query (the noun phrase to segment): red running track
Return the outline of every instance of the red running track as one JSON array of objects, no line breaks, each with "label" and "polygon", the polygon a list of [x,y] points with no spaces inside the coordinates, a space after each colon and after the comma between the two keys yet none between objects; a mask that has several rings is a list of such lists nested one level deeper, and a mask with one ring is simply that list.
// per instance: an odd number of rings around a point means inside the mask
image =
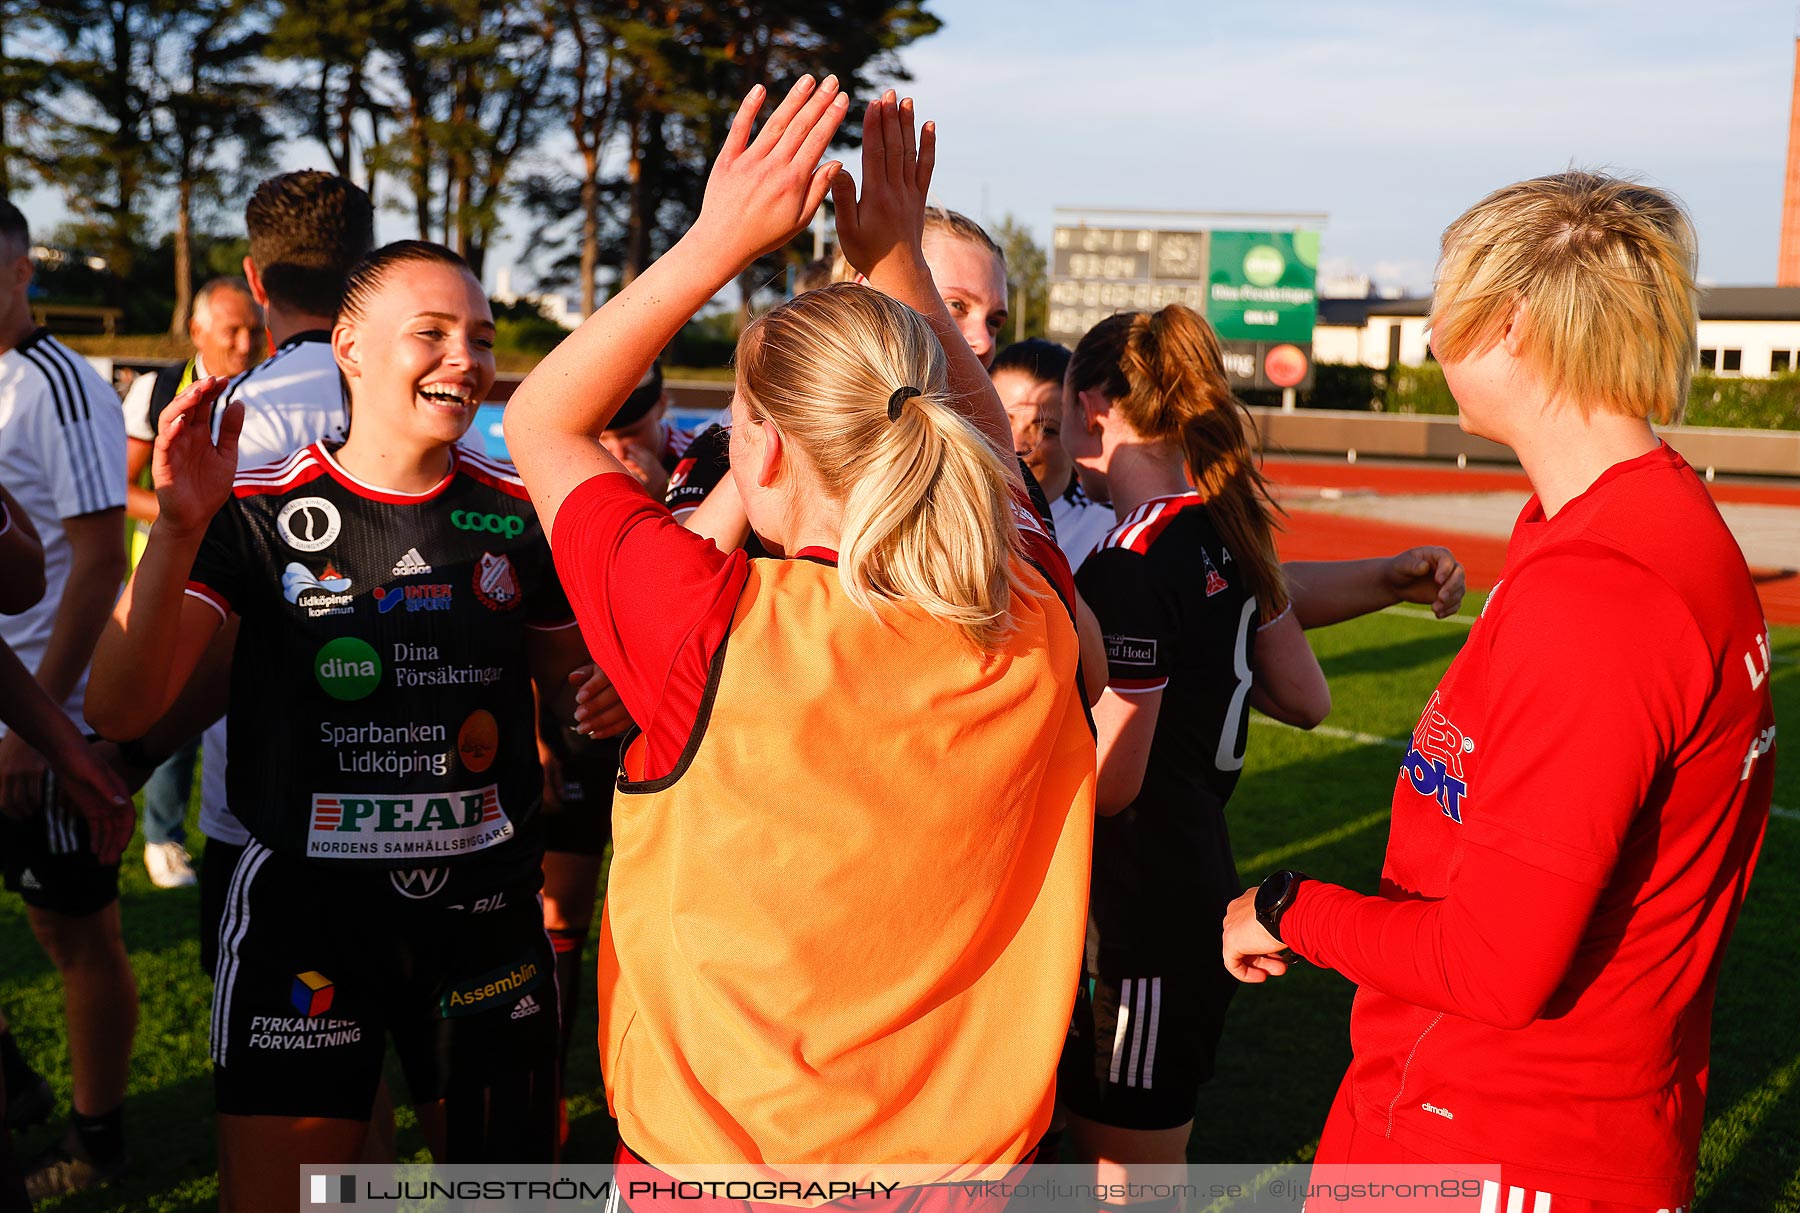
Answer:
[{"label": "red running track", "polygon": [[[1492,588],[1504,565],[1506,540],[1407,524],[1307,511],[1290,504],[1286,529],[1277,538],[1282,559],[1299,560],[1338,559],[1390,555],[1415,545],[1437,544],[1450,548],[1464,564],[1471,590]],[[1387,494],[1416,494],[1529,490],[1522,472],[1315,463],[1269,460],[1264,468],[1274,482],[1283,486],[1357,489]],[[1792,570],[1751,569],[1769,623],[1800,627],[1800,574]],[[1800,490],[1778,486],[1735,486],[1714,484],[1714,497],[1723,501],[1800,506]]]}]

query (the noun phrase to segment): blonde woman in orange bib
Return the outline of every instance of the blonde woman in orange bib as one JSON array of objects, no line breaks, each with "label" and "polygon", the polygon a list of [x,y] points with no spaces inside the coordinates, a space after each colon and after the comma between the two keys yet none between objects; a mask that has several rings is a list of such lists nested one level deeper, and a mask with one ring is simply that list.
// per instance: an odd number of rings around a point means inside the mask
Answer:
[{"label": "blonde woman in orange bib", "polygon": [[[834,81],[803,79],[751,139],[764,90],[747,97],[712,173],[695,228],[540,365],[507,408],[507,441],[542,517],[586,638],[641,730],[628,741],[614,813],[616,849],[600,952],[601,1056],[624,1159],[680,1175],[700,1164],[752,1164],[769,1176],[834,1165],[840,1178],[896,1176],[909,1185],[1000,1175],[1027,1159],[1050,1118],[1056,1060],[1067,1029],[1079,969],[1092,824],[1094,748],[1081,692],[1068,567],[1025,503],[1001,403],[935,291],[920,246],[936,134],[928,123],[915,142],[911,105],[885,95],[867,108],[862,198],[837,163],[818,163],[849,107]],[[739,340],[730,457],[733,484],[771,560],[748,561],[679,526],[593,438],[677,329],[760,254],[783,245],[807,224],[830,189],[842,243],[871,286],[844,283],[804,294],[756,320]]]}]

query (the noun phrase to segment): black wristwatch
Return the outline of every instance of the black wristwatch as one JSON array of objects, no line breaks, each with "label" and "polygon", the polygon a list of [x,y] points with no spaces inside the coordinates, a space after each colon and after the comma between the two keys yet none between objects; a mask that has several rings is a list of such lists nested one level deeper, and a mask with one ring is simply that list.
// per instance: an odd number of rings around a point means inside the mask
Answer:
[{"label": "black wristwatch", "polygon": [[1260,884],[1254,901],[1256,918],[1275,939],[1281,940],[1280,924],[1282,916],[1294,900],[1301,883],[1310,878],[1304,874],[1289,870],[1281,870],[1271,874]]}]

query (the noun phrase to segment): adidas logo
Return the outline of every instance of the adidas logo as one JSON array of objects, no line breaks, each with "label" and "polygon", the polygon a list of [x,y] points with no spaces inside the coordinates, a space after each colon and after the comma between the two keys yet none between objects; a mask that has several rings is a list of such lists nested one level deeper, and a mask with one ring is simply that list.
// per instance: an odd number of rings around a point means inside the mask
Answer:
[{"label": "adidas logo", "polygon": [[21,889],[36,890],[42,890],[42,885],[31,869],[24,869],[21,874],[19,882]]},{"label": "adidas logo", "polygon": [[536,1014],[542,1009],[540,1005],[532,995],[527,994],[515,1006],[510,1015],[510,1019],[517,1020]]},{"label": "adidas logo", "polygon": [[432,566],[420,555],[419,550],[415,547],[410,549],[396,564],[391,571],[391,576],[398,577],[424,575],[433,572]]}]

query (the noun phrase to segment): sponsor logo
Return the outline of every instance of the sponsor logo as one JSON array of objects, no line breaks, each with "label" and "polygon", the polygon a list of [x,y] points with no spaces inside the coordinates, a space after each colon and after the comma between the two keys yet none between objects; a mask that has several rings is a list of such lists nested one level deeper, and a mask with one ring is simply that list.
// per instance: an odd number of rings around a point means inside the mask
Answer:
[{"label": "sponsor logo", "polygon": [[393,567],[390,575],[394,577],[405,577],[427,575],[433,571],[432,566],[422,557],[417,548],[413,547],[408,550]]},{"label": "sponsor logo", "polygon": [[477,709],[465,720],[459,730],[457,740],[458,753],[464,767],[474,773],[485,772],[492,764],[496,756],[499,742],[499,732],[496,719],[489,711]]},{"label": "sponsor logo", "polygon": [[389,871],[390,882],[395,891],[411,900],[427,900],[442,890],[448,882],[450,873],[448,868],[432,867],[394,870]]},{"label": "sponsor logo", "polygon": [[302,552],[317,552],[329,546],[340,534],[342,522],[337,509],[329,500],[319,497],[307,497],[291,500],[277,514],[277,528],[282,538],[291,547]]},{"label": "sponsor logo", "polygon": [[539,1013],[542,1008],[532,995],[527,994],[515,1006],[509,1016],[510,1020],[519,1020]]},{"label": "sponsor logo", "polygon": [[486,1010],[505,995],[527,994],[542,983],[544,974],[537,961],[526,959],[512,965],[486,973],[468,982],[454,986],[440,998],[440,1014],[449,1017],[476,1014]]},{"label": "sponsor logo", "polygon": [[447,611],[453,607],[453,587],[448,584],[429,584],[410,584],[394,587],[377,587],[373,592],[379,611],[383,614],[389,613],[404,602],[408,612],[427,611]]},{"label": "sponsor logo", "polygon": [[1433,797],[1447,817],[1458,824],[1462,823],[1462,802],[1469,796],[1463,760],[1476,749],[1474,740],[1461,732],[1439,708],[1441,693],[1434,691],[1414,732],[1411,746],[1403,762],[1402,772],[1419,794]]},{"label": "sponsor logo", "polygon": [[330,641],[321,648],[315,658],[315,677],[322,689],[332,698],[342,701],[354,701],[364,699],[374,691],[381,681],[382,669],[380,658],[372,646],[356,637],[340,637]]},{"label": "sponsor logo", "polygon": [[453,904],[446,908],[453,910],[462,911],[474,914],[480,914],[505,908],[507,901],[505,893],[501,892],[476,900],[472,907],[461,904]]},{"label": "sponsor logo", "polygon": [[305,608],[309,617],[352,613],[353,596],[342,592],[351,588],[352,580],[344,576],[329,562],[317,576],[299,562],[290,562],[284,571],[281,580],[285,601]]},{"label": "sponsor logo", "polygon": [[[1228,584],[1219,572],[1206,550],[1202,548],[1202,556],[1204,564],[1205,576],[1204,586],[1206,595],[1209,598],[1228,589]],[[1229,553],[1225,552],[1224,560],[1229,560]]]},{"label": "sponsor logo", "polygon": [[1484,618],[1497,597],[1503,583],[1503,579],[1496,582],[1485,600],[1477,618]]},{"label": "sponsor logo", "polygon": [[451,754],[447,749],[430,750],[397,748],[442,745],[448,741],[448,731],[444,726],[435,724],[409,724],[390,726],[376,724],[344,725],[321,721],[320,742],[336,751],[338,771],[347,773],[382,774],[404,777],[423,772],[441,776],[449,774]]},{"label": "sponsor logo", "polygon": [[391,650],[394,667],[391,672],[395,685],[403,687],[463,686],[487,686],[499,681],[506,675],[503,667],[471,667],[442,665],[421,669],[407,667],[441,661],[437,645],[394,643]]},{"label": "sponsor logo", "polygon": [[28,868],[21,871],[20,882],[20,889],[37,890],[42,890],[42,884],[32,871]]},{"label": "sponsor logo", "polygon": [[456,856],[494,846],[514,836],[514,827],[501,808],[496,785],[469,790],[387,795],[352,793],[313,793],[306,854],[310,857],[353,859],[435,858]]},{"label": "sponsor logo", "polygon": [[451,511],[450,517],[451,525],[460,530],[492,533],[511,538],[519,536],[526,527],[525,518],[515,515],[505,515],[463,510]]},{"label": "sponsor logo", "polygon": [[1758,690],[1767,679],[1772,669],[1772,656],[1770,651],[1768,634],[1766,632],[1756,637],[1756,650],[1760,652],[1760,670],[1754,653],[1748,651],[1743,655],[1752,690]]},{"label": "sponsor logo", "polygon": [[1447,1109],[1426,1102],[1421,1105],[1421,1109],[1426,1112],[1433,1114],[1448,1120],[1455,1120],[1454,1115]]},{"label": "sponsor logo", "polygon": [[290,1001],[299,1013],[309,1018],[316,1018],[329,1010],[334,1000],[335,985],[327,978],[314,970],[296,975],[290,994]]},{"label": "sponsor logo", "polygon": [[1774,750],[1777,728],[1772,723],[1768,728],[1760,733],[1753,739],[1743,767],[1740,782],[1748,781],[1758,759]]},{"label": "sponsor logo", "polygon": [[1117,635],[1106,635],[1105,642],[1109,661],[1121,664],[1152,666],[1156,664],[1157,654],[1157,643],[1155,639],[1139,638]]},{"label": "sponsor logo", "polygon": [[362,1037],[361,1027],[356,1021],[330,1018],[270,1016],[252,1016],[250,1023],[249,1048],[263,1050],[306,1051],[339,1047],[359,1042]]},{"label": "sponsor logo", "polygon": [[519,586],[510,558],[504,554],[484,553],[476,563],[473,580],[474,592],[484,606],[494,610],[510,610],[518,605],[520,598]]}]

